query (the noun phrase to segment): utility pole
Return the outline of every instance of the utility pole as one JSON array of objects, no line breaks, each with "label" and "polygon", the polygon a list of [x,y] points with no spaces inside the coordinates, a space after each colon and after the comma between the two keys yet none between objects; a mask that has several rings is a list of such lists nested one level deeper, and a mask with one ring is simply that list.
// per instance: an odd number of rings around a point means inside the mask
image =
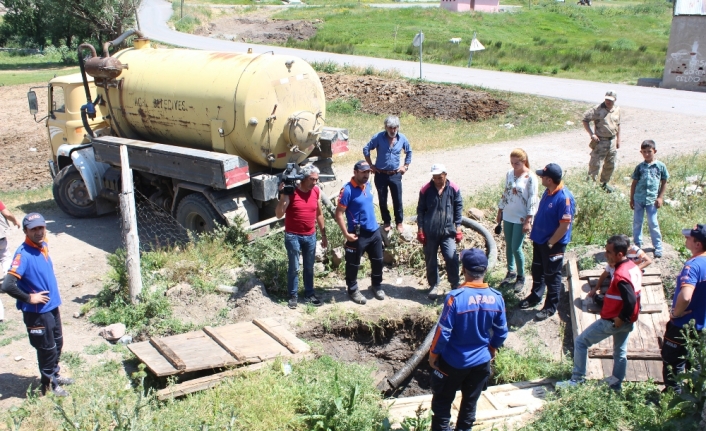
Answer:
[{"label": "utility pole", "polygon": [[129,163],[128,152],[127,146],[121,144],[120,149],[122,192],[120,195],[120,210],[121,214],[123,239],[126,249],[126,265],[128,277],[128,284],[131,303],[136,304],[143,288],[141,275],[140,262],[139,239],[137,229],[135,201],[133,179]]}]

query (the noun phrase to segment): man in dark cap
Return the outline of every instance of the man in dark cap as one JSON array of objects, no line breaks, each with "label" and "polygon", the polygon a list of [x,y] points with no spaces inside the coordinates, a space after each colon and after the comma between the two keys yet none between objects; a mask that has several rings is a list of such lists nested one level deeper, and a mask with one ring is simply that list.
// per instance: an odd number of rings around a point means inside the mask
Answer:
[{"label": "man in dark cap", "polygon": [[450,431],[451,405],[459,389],[463,392],[456,425],[456,431],[466,431],[471,429],[475,421],[477,402],[490,377],[490,362],[504,342],[508,333],[504,301],[500,293],[483,282],[487,270],[488,260],[484,252],[476,248],[464,250],[461,254],[464,282],[459,288],[453,290],[446,296],[441,314],[429,354],[429,363],[433,370],[431,384],[433,395],[431,407],[433,412],[431,431]]},{"label": "man in dark cap", "polygon": [[346,240],[344,247],[346,264],[345,275],[348,294],[352,301],[359,304],[365,304],[368,300],[359,292],[357,280],[358,271],[362,255],[367,252],[371,262],[371,284],[370,289],[377,300],[385,300],[385,294],[382,288],[383,251],[382,247],[383,241],[379,226],[374,209],[374,190],[369,181],[371,166],[367,161],[361,160],[354,165],[354,175],[349,182],[345,184],[340,193],[334,217]]},{"label": "man in dark cap", "polygon": [[667,325],[661,352],[663,363],[663,376],[666,388],[670,388],[681,393],[681,388],[675,378],[678,373],[684,372],[688,365],[687,351],[682,330],[689,321],[694,320],[696,332],[701,333],[706,325],[706,224],[699,224],[690,229],[683,229],[682,233],[685,237],[685,247],[691,252],[692,257],[686,261],[680,274],[677,278],[677,284],[670,313],[670,319]]},{"label": "man in dark cap", "polygon": [[535,315],[538,320],[544,320],[556,313],[559,301],[559,296],[561,288],[561,271],[565,249],[571,238],[573,219],[575,212],[575,203],[574,196],[564,185],[562,181],[562,169],[558,164],[550,163],[540,170],[536,171],[546,189],[541,198],[531,231],[530,238],[533,242],[533,260],[531,270],[533,285],[530,295],[519,303],[519,308],[524,309],[532,308],[540,303],[546,286],[547,295],[543,308]]},{"label": "man in dark cap", "polygon": [[42,215],[38,213],[29,213],[24,218],[22,224],[26,238],[23,244],[17,249],[10,268],[2,284],[1,290],[17,300],[17,308],[23,312],[23,318],[26,325],[30,343],[37,351],[38,364],[41,377],[41,391],[44,395],[48,391],[57,396],[67,396],[68,394],[61,386],[72,384],[73,380],[59,375],[59,363],[63,345],[62,327],[59,307],[62,303],[47,244],[45,240],[46,224]]},{"label": "man in dark cap", "polygon": [[[601,187],[608,192],[612,192],[613,188],[608,185],[614,171],[617,157],[617,151],[620,147],[620,126],[621,116],[619,107],[615,105],[617,96],[615,92],[609,90],[605,95],[605,101],[584,112],[583,124],[591,139],[589,146],[592,150],[589,165],[588,177],[595,182],[600,170],[600,179]],[[591,123],[594,123],[594,130],[591,129]],[[604,165],[601,171],[601,164]]]}]

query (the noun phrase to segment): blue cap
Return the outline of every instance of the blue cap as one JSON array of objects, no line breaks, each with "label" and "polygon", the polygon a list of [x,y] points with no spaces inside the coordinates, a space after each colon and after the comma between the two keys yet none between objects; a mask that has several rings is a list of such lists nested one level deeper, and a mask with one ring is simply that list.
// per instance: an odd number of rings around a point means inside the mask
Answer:
[{"label": "blue cap", "polygon": [[563,175],[561,167],[557,164],[551,162],[542,169],[536,171],[536,174],[541,177],[547,177],[552,179],[554,183],[558,184],[561,180]]},{"label": "blue cap", "polygon": [[371,170],[371,168],[369,164],[366,160],[359,160],[354,166],[354,170],[359,171],[367,171]]},{"label": "blue cap", "polygon": [[487,270],[488,263],[488,259],[484,251],[478,248],[472,248],[461,251],[461,259],[463,267],[466,270],[474,272],[483,272]]},{"label": "blue cap", "polygon": [[41,214],[37,213],[29,213],[24,217],[23,222],[23,229],[32,229],[36,227],[42,226],[46,226],[45,220]]}]

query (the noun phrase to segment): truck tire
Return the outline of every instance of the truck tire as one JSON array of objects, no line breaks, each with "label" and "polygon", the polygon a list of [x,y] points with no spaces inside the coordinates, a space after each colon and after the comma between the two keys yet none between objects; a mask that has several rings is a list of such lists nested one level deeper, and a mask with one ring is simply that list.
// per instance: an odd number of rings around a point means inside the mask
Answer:
[{"label": "truck tire", "polygon": [[97,216],[97,211],[96,202],[92,200],[89,196],[88,190],[82,177],[74,165],[70,165],[63,168],[54,179],[52,188],[54,199],[57,204],[62,211],[71,216],[79,218],[93,217]]},{"label": "truck tire", "polygon": [[201,193],[192,193],[182,199],[177,208],[176,217],[177,221],[185,228],[190,231],[201,233],[210,232],[216,229],[216,227],[223,224],[221,216],[216,211],[208,200]]}]

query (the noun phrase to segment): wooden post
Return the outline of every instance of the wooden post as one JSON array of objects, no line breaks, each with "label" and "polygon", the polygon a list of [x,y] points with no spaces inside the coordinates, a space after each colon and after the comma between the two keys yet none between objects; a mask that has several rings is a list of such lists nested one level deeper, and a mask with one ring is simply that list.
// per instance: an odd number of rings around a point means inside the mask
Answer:
[{"label": "wooden post", "polygon": [[137,229],[135,201],[134,197],[132,173],[130,169],[127,146],[121,144],[120,148],[122,183],[122,192],[120,195],[120,209],[122,221],[122,231],[127,255],[126,264],[131,302],[135,304],[142,290],[142,284],[140,264],[139,239]]}]

